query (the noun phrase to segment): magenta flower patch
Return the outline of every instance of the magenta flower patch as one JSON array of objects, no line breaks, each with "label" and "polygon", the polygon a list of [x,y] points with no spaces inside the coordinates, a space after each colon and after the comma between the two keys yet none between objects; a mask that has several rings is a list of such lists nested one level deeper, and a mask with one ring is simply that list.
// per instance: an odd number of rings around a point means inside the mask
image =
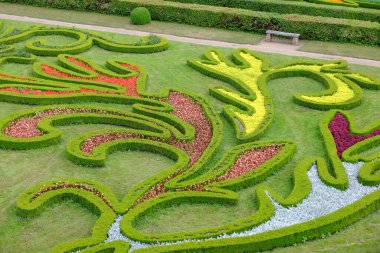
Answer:
[{"label": "magenta flower patch", "polygon": [[335,142],[337,150],[337,153],[340,159],[342,156],[342,154],[345,150],[359,142],[364,140],[375,136],[380,134],[380,129],[378,129],[369,134],[365,135],[357,135],[350,132],[350,127],[349,123],[345,117],[340,113],[337,113],[332,121],[330,122],[329,127],[330,132],[331,132]]}]

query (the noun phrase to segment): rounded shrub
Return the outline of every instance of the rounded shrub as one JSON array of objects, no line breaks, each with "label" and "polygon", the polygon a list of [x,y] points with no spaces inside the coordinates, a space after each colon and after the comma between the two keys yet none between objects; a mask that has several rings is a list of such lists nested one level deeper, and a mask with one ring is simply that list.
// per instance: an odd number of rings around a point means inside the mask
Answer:
[{"label": "rounded shrub", "polygon": [[144,7],[139,7],[134,9],[133,9],[131,13],[131,22],[134,24],[138,25],[142,25],[147,24],[151,22],[151,17],[150,13],[148,9]]}]

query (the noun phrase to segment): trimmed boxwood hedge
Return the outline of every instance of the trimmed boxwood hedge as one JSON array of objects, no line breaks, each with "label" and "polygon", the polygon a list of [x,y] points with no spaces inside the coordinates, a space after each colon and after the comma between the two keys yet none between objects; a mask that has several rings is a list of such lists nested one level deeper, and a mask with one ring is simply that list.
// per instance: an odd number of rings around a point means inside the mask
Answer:
[{"label": "trimmed boxwood hedge", "polygon": [[[167,49],[169,45],[169,41],[165,38],[156,36],[148,36],[142,37],[135,43],[122,43],[116,42],[109,38],[96,35],[85,31],[67,28],[47,28],[43,26],[38,26],[23,30],[18,30],[17,28],[9,27],[0,38],[0,45],[7,45],[27,40],[35,36],[39,36],[60,35],[76,39],[75,42],[64,45],[55,46],[47,44],[46,40],[34,40],[26,43],[25,48],[30,53],[41,56],[56,56],[60,54],[78,54],[87,51],[94,45],[96,45],[106,50],[115,52],[128,53],[139,53],[143,54],[159,52]],[[14,33],[15,29],[18,33]]]},{"label": "trimmed boxwood hedge", "polygon": [[[328,155],[327,161],[317,157],[312,157],[303,161],[294,171],[294,189],[288,197],[283,198],[267,187],[261,185],[256,188],[256,197],[260,208],[251,216],[218,228],[187,233],[180,233],[164,235],[143,235],[133,228],[138,218],[148,213],[167,206],[189,202],[216,202],[222,204],[235,204],[238,198],[236,191],[260,182],[288,162],[295,150],[295,144],[289,141],[269,141],[243,144],[232,148],[210,172],[202,175],[204,166],[213,158],[222,138],[222,123],[217,113],[205,100],[191,93],[180,91],[186,94],[201,106],[212,127],[213,135],[209,145],[195,165],[187,170],[189,159],[186,153],[179,149],[166,144],[143,139],[135,140],[119,140],[110,142],[96,148],[93,156],[84,157],[78,148],[82,141],[93,133],[78,137],[68,144],[68,153],[85,165],[101,165],[108,153],[120,150],[138,149],[162,154],[176,161],[174,165],[133,187],[120,203],[108,188],[98,183],[79,179],[64,179],[63,182],[76,183],[83,183],[96,189],[112,204],[112,208],[98,195],[82,189],[67,188],[63,189],[53,189],[33,199],[42,187],[54,185],[55,181],[40,184],[24,192],[17,201],[17,210],[21,216],[37,215],[47,206],[66,199],[73,199],[101,217],[96,223],[91,237],[63,244],[54,249],[53,252],[71,252],[83,249],[87,252],[122,252],[131,246],[127,243],[121,242],[98,245],[106,240],[108,230],[117,216],[126,214],[121,223],[122,232],[134,239],[149,243],[160,241],[173,241],[177,240],[216,237],[222,232],[230,233],[234,231],[241,231],[259,224],[271,218],[275,211],[269,195],[283,206],[296,205],[309,194],[311,187],[307,172],[313,163],[317,163],[319,176],[327,184],[343,190],[347,188],[348,180],[337,154],[336,147],[328,126],[337,112],[344,113],[334,110],[327,112],[320,125],[321,135],[324,139]],[[379,207],[380,191],[376,191],[353,204],[321,218],[289,227],[248,237],[183,243],[183,244],[136,250],[138,252],[245,252],[252,250],[263,250],[296,243],[305,239],[315,238],[323,234],[334,232],[373,211]],[[172,108],[163,102],[147,98],[153,96],[141,90],[140,94],[146,98],[135,98],[129,97],[106,100],[127,104],[139,103],[133,107],[134,113],[141,114],[132,118],[133,114],[119,111],[120,115],[101,116],[105,119],[90,114],[55,116],[51,119],[40,122],[39,126],[53,141],[59,141],[59,131],[52,125],[93,122],[104,122],[138,128],[135,132],[148,136],[168,138],[170,133],[164,129],[177,129],[177,134],[187,139],[193,138],[195,133],[189,127],[164,112],[170,112]],[[283,149],[278,155],[270,159],[258,168],[238,178],[209,185],[205,191],[176,191],[188,186],[220,175],[233,165],[239,155],[245,151],[268,145],[282,145]],[[137,201],[154,186],[183,168],[183,173],[164,183],[167,193],[143,202]],[[363,167],[358,174],[362,182],[369,185],[378,185],[380,176],[375,170],[379,164],[375,162],[372,167]],[[34,112],[58,106],[47,106],[27,110],[2,119],[0,129],[7,123],[21,116],[30,115]],[[344,69],[324,68],[325,73],[338,73],[343,76],[349,75],[352,81],[361,77]],[[371,144],[378,143],[376,138],[370,138],[371,143],[359,144],[350,157],[354,160],[358,152],[368,148]],[[58,57],[68,71],[76,70],[76,66],[65,60],[67,55]],[[170,92],[175,90],[168,88],[155,95],[157,99],[167,97]],[[366,80],[361,78],[363,84],[373,88],[378,86],[377,80]],[[274,69],[272,73],[280,73],[281,68],[294,65],[300,62],[289,62]],[[4,61],[31,61],[31,58],[4,58]],[[284,75],[305,75],[297,70],[286,70]],[[117,61],[109,61],[110,70],[118,69]],[[367,127],[363,132],[368,132],[380,124],[376,122]],[[325,81],[329,92],[334,92],[337,88]],[[269,62],[264,60],[263,68],[269,71]],[[66,107],[87,107],[83,105],[65,105]],[[310,77],[322,81],[313,72]],[[339,62],[338,67],[345,67],[345,62]],[[273,79],[285,76],[273,74]],[[119,74],[127,74],[123,70],[119,68]],[[145,82],[146,76],[144,74],[141,82]],[[264,83],[269,75],[259,82]],[[242,84],[239,90],[245,90]],[[93,249],[84,249],[96,245]],[[158,122],[161,127],[154,125]],[[218,75],[223,79],[227,77]],[[95,132],[100,133],[108,130]]]},{"label": "trimmed boxwood hedge", "polygon": [[301,1],[290,1],[268,0],[227,0],[223,1],[217,0],[166,0],[164,1],[187,3],[218,6],[252,10],[254,11],[271,12],[285,14],[291,13],[314,16],[319,16],[336,18],[347,19],[352,19],[369,21],[380,22],[380,15],[379,11],[360,8],[350,8],[338,6],[334,6],[316,5]]},{"label": "trimmed boxwood hedge", "polygon": [[[243,81],[239,79],[239,76],[230,74],[227,70],[223,72],[213,69],[212,65],[224,64],[233,70],[239,70],[248,69],[252,66],[242,58],[241,53],[248,54],[261,61],[261,73],[253,73],[258,75],[257,86],[261,92],[265,100],[265,122],[252,133],[247,134],[243,124],[239,123],[236,117],[236,113],[242,111],[249,115],[253,113],[253,109],[240,101],[219,91],[218,87],[210,89],[210,94],[226,104],[223,113],[224,115],[234,127],[237,134],[237,138],[240,142],[244,142],[255,139],[265,132],[271,124],[273,117],[273,105],[271,97],[266,87],[271,80],[282,78],[301,76],[310,78],[322,84],[326,89],[320,92],[313,94],[307,94],[311,97],[319,97],[333,95],[337,92],[337,83],[325,74],[334,74],[336,78],[344,82],[353,91],[353,98],[338,102],[315,101],[302,97],[304,96],[296,93],[293,97],[293,101],[300,105],[319,110],[342,109],[351,109],[361,104],[363,91],[362,88],[371,89],[380,89],[380,80],[347,69],[348,65],[346,61],[299,60],[291,61],[276,66],[270,67],[268,57],[246,49],[237,49],[232,52],[232,61],[227,58],[226,55],[217,50],[210,49],[205,52],[204,56],[205,60],[201,59],[192,59],[188,60],[188,65],[203,74],[226,82],[232,85],[239,92],[233,93],[250,100],[255,100],[256,96],[252,89]],[[315,71],[311,69],[307,69],[307,66],[315,66],[320,67],[320,71]],[[299,65],[299,69],[286,69],[289,67],[296,66]],[[212,56],[213,52],[217,55],[218,59]]]},{"label": "trimmed boxwood hedge", "polygon": [[376,210],[380,207],[380,190],[373,193],[352,204],[326,216],[300,224],[288,227],[274,231],[270,231],[248,237],[244,237],[204,241],[190,242],[166,246],[162,246],[153,248],[139,249],[134,252],[138,253],[191,253],[224,253],[228,252],[235,253],[260,252],[278,247],[290,246],[308,239],[315,239],[327,234],[338,231],[343,228]]},{"label": "trimmed boxwood hedge", "polygon": [[[303,15],[298,13],[293,14],[269,12],[262,12],[243,9],[226,8],[213,6],[202,6],[183,3],[169,2],[162,0],[114,0],[104,8],[98,8],[97,11],[113,14],[122,15],[129,15],[134,8],[141,7],[145,7],[149,9],[154,20],[183,23],[206,27],[213,27],[253,32],[262,33],[269,29],[290,32],[296,32],[301,34],[301,39],[328,41],[347,42],[359,44],[380,45],[380,24],[377,22],[354,20],[339,16],[339,18],[314,16]],[[29,0],[2,0],[2,1],[60,8],[85,10],[83,6],[72,6],[65,1]],[[379,15],[375,14],[363,14],[371,21],[379,21]],[[355,20],[359,14],[347,14],[348,18],[355,17]],[[367,10],[371,13],[373,10]]]}]

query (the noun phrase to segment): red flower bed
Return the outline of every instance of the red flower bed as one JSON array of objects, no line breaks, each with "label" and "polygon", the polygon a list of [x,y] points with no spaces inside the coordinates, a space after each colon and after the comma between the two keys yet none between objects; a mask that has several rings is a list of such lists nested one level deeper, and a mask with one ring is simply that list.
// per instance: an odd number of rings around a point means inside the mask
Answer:
[{"label": "red flower bed", "polygon": [[[94,68],[82,61],[72,57],[68,58],[68,60],[73,63],[90,71],[96,74],[97,77],[95,78],[80,77],[67,74],[60,71],[46,64],[42,64],[42,71],[49,75],[50,75],[67,79],[80,80],[84,80],[95,83],[99,82],[112,84],[117,86],[121,86],[125,88],[125,92],[120,94],[138,97],[139,95],[137,92],[137,82],[138,76],[128,77],[115,77],[106,75],[99,72]],[[45,90],[41,90],[34,88],[7,87],[5,88],[0,88],[0,92],[15,93],[25,95],[50,95],[55,96],[63,95],[79,93],[92,93],[115,94],[115,91],[101,91],[94,89],[89,89],[85,87],[80,87],[79,91],[67,90],[59,91]],[[2,74],[0,74],[0,78],[4,78],[10,81],[13,80],[20,80],[27,81],[38,84],[42,80],[19,76],[13,76]],[[139,72],[139,67],[125,63],[120,65],[127,69],[131,69]]]},{"label": "red flower bed", "polygon": [[369,134],[365,135],[356,135],[351,133],[349,123],[345,117],[341,114],[337,113],[334,118],[330,123],[329,125],[329,129],[333,136],[337,149],[337,153],[340,159],[342,156],[342,154],[345,150],[359,142],[377,135],[380,135],[380,129],[378,129]]},{"label": "red flower bed", "polygon": [[[71,57],[67,59],[73,63],[90,71],[96,73],[97,77],[96,78],[92,78],[73,76],[62,72],[48,65],[44,64],[42,66],[42,70],[47,74],[64,78],[69,79],[80,80],[84,80],[92,82],[100,82],[112,84],[125,87],[125,95],[134,96],[139,96],[137,92],[137,76],[130,77],[126,78],[122,77],[115,77],[109,76],[99,72],[95,69],[89,65],[82,61]],[[136,70],[138,70],[138,67],[127,64],[122,64],[122,66]],[[81,89],[81,92],[88,92],[92,90]],[[95,90],[93,91],[97,93],[99,91]]]},{"label": "red flower bed", "polygon": [[[8,88],[4,88],[0,89],[0,92],[5,92],[16,93],[26,95],[26,94],[31,95],[59,95],[74,94],[74,92],[72,91],[59,91],[43,90],[39,90],[28,88],[23,89],[11,87],[6,87]],[[83,93],[82,91],[81,89],[81,93]]]},{"label": "red flower bed", "polygon": [[34,80],[26,77],[18,76],[12,76],[0,73],[0,78],[10,79],[23,80],[34,82],[36,81]]}]

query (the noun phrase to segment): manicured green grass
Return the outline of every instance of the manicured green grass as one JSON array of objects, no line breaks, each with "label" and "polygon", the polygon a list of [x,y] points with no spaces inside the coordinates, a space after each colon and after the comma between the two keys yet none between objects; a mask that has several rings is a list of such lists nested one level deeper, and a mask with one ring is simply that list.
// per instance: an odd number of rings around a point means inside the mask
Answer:
[{"label": "manicured green grass", "polygon": [[[65,156],[65,146],[68,140],[81,133],[106,127],[101,125],[75,125],[61,128],[64,132],[62,144],[42,149],[21,151],[0,150],[0,188],[2,193],[0,197],[0,252],[44,252],[64,241],[69,241],[90,235],[96,217],[76,204],[65,202],[49,208],[41,216],[31,219],[23,220],[14,213],[16,197],[26,189],[42,181],[75,177],[98,181],[111,188],[120,200],[132,186],[171,165],[172,161],[155,154],[136,152],[121,152],[113,154],[109,157],[104,168],[90,168],[78,166],[70,162]],[[298,148],[293,160],[276,174],[264,182],[278,191],[282,195],[286,196],[292,189],[292,171],[295,165],[309,155],[325,155],[322,141],[319,135],[318,124],[323,112],[299,106],[292,102],[292,95],[296,93],[321,91],[323,87],[317,82],[304,78],[287,78],[270,82],[268,88],[274,101],[275,117],[273,124],[263,138],[267,140],[291,139],[297,142]],[[207,47],[176,42],[172,42],[169,50],[161,53],[145,55],[122,54],[108,51],[95,47],[80,56],[90,58],[99,64],[104,65],[106,60],[111,58],[128,60],[145,66],[149,73],[148,90],[152,92],[158,91],[164,87],[175,86],[195,92],[208,100],[217,111],[221,112],[223,104],[209,95],[209,87],[230,85],[207,77],[187,66],[186,61],[190,58],[200,58]],[[137,226],[142,231],[150,233],[161,233],[179,231],[188,231],[217,226],[249,215],[255,212],[255,186],[239,192],[240,198],[237,206],[226,206],[215,204],[180,205],[167,208],[142,218]],[[377,212],[335,235],[329,236],[325,239],[306,243],[294,247],[276,250],[274,252],[313,252],[317,251],[355,252],[359,249],[369,252],[376,252],[380,232],[379,228],[380,212]],[[362,127],[380,116],[379,91],[365,91],[363,103],[360,107],[351,110]],[[223,138],[222,145],[213,161],[214,164],[228,149],[236,144],[232,127],[223,119]],[[5,64],[0,69],[14,73],[30,74],[31,65]],[[0,117],[31,106],[5,103],[0,103]],[[380,78],[380,68],[357,66],[351,68]],[[294,57],[270,54],[271,63],[276,64],[298,58]],[[131,40],[130,36],[115,34],[107,34],[118,40]],[[68,43],[66,39],[57,37],[49,39],[59,44]],[[39,61],[56,62],[54,57],[40,57]],[[230,49],[219,49],[228,54],[232,53]],[[6,21],[19,26],[23,23]],[[18,49],[23,43],[18,43]],[[112,107],[116,105],[104,105]]]},{"label": "manicured green grass", "polygon": [[310,52],[317,53],[335,55],[351,57],[376,60],[380,62],[380,47],[376,46],[365,46],[357,45],[346,43],[322,42],[318,41],[304,41],[304,44],[298,51]]}]

